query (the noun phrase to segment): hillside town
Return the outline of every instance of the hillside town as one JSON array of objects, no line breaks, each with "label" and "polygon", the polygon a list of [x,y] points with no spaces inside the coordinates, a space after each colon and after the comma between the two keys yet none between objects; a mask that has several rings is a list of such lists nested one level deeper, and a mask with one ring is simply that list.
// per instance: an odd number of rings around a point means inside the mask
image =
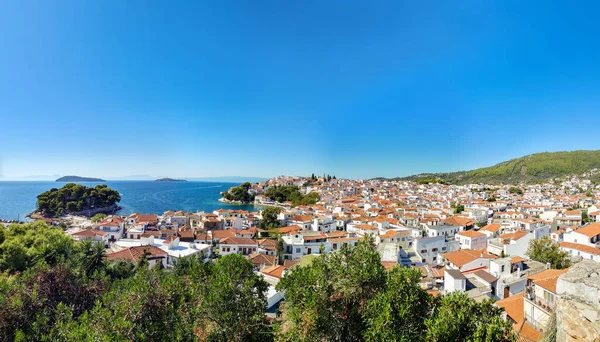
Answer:
[{"label": "hillside town", "polygon": [[[433,181],[352,180],[313,176],[309,177],[282,176],[249,185],[247,191],[254,201],[256,211],[222,209],[211,212],[168,211],[161,214],[138,213],[127,216],[107,216],[96,222],[83,218],[71,218],[65,231],[77,241],[90,240],[103,243],[107,249],[107,260],[126,259],[136,263],[144,256],[152,268],[158,264],[166,268],[172,267],[182,257],[197,256],[206,262],[230,254],[241,254],[251,261],[255,269],[270,285],[267,297],[268,312],[275,313],[280,302],[286,299],[284,293],[275,289],[278,281],[298,263],[305,263],[322,253],[335,253],[344,248],[356,246],[359,241],[367,239],[376,247],[385,268],[412,267],[422,272],[421,286],[434,296],[460,291],[466,292],[470,298],[480,301],[489,298],[497,300],[496,305],[505,309],[505,319],[512,323],[517,334],[527,341],[541,341],[545,327],[550,323],[560,298],[573,288],[568,281],[569,271],[600,268],[600,186],[582,178],[570,178],[532,185],[504,186],[479,184],[449,185]],[[528,252],[531,241],[549,238],[570,256],[570,269],[530,259]],[[292,201],[278,202],[267,195],[269,188],[293,187],[302,194],[319,194],[314,204],[293,205]],[[46,223],[58,225],[59,220],[45,219]]]}]

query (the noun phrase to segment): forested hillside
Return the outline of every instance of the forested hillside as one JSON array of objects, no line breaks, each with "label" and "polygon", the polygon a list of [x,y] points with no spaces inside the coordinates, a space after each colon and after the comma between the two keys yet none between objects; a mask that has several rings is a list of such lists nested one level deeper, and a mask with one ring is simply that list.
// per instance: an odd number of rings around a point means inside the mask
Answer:
[{"label": "forested hillside", "polygon": [[447,183],[456,184],[477,183],[504,184],[532,183],[547,180],[558,177],[572,175],[579,175],[595,168],[600,168],[600,150],[592,151],[579,150],[581,151],[561,152],[550,152],[538,153],[506,161],[493,166],[478,169],[470,171],[464,171],[448,173],[429,173],[397,178],[396,179],[417,181],[425,179],[434,180],[440,180]]}]

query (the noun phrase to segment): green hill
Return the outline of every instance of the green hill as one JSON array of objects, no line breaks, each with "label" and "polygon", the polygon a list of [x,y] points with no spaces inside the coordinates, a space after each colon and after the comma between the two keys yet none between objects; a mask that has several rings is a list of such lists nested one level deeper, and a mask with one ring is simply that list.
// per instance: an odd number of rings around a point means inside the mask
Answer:
[{"label": "green hill", "polygon": [[450,173],[422,174],[401,178],[398,179],[407,180],[420,181],[427,180],[439,180],[454,184],[477,183],[502,184],[533,183],[567,175],[579,175],[592,169],[596,168],[600,168],[600,150],[593,151],[579,150],[580,151],[560,152],[550,152],[538,153],[506,161],[493,166],[478,169],[470,171],[463,171]]}]

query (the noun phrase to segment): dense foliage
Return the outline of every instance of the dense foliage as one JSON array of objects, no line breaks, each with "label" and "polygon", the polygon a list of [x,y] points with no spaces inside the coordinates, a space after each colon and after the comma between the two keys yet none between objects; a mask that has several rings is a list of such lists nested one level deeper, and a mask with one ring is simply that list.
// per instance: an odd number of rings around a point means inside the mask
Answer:
[{"label": "dense foliage", "polygon": [[523,194],[523,190],[517,187],[510,187],[509,189],[509,193],[514,194],[522,195]]},{"label": "dense foliage", "polygon": [[276,186],[272,187],[269,187],[265,193],[265,195],[274,201],[281,203],[288,201],[292,202],[293,206],[302,205],[308,205],[315,204],[320,198],[319,194],[314,192],[307,194],[302,194],[297,186]]},{"label": "dense foliage", "polygon": [[412,269],[397,267],[388,272],[381,265],[379,255],[372,246],[371,241],[363,241],[355,248],[344,248],[338,253],[324,255],[314,258],[309,266],[297,266],[283,278],[278,287],[286,292],[286,301],[282,304],[283,318],[275,337],[282,341],[509,341],[514,339],[510,323],[500,317],[501,309],[494,307],[490,299],[479,303],[469,299],[465,293],[456,292],[443,297],[433,297],[419,287],[420,271]]},{"label": "dense foliage", "polygon": [[120,194],[115,190],[109,188],[105,185],[98,185],[94,187],[87,187],[79,184],[69,183],[59,189],[53,188],[37,196],[37,210],[42,212],[44,215],[53,217],[71,212],[75,212],[99,208],[104,208],[112,206],[120,201]]},{"label": "dense foliage", "polygon": [[[240,255],[228,255],[211,264],[204,264],[202,260],[193,258],[181,259],[173,269],[147,269],[147,263],[140,263],[137,267],[127,260],[106,261],[103,245],[87,242],[77,243],[57,228],[50,228],[41,222],[21,225],[14,224],[2,234],[4,240],[0,245],[0,257],[3,261],[4,273],[0,273],[0,341],[236,341],[270,341],[273,337],[270,324],[264,318],[267,284],[254,273],[252,264]],[[23,251],[15,264],[15,248]]]},{"label": "dense foliage", "polygon": [[553,269],[559,269],[568,268],[571,263],[569,255],[566,251],[560,250],[559,245],[547,236],[537,239],[530,240],[526,254],[532,259],[544,263],[550,263]]},{"label": "dense foliage", "polygon": [[266,229],[276,228],[280,226],[281,225],[279,220],[278,219],[278,214],[283,210],[279,207],[266,207],[261,213],[261,228]]},{"label": "dense foliage", "polygon": [[254,195],[250,194],[248,190],[250,189],[251,185],[248,181],[239,186],[233,187],[228,190],[222,194],[223,198],[228,199],[226,200],[245,203],[249,203],[254,201]]},{"label": "dense foliage", "polygon": [[500,318],[500,309],[493,307],[489,300],[478,304],[462,293],[453,293],[442,298],[431,296],[419,287],[420,271],[397,267],[388,272],[381,265],[379,255],[370,241],[364,241],[354,248],[344,247],[340,252],[312,258],[312,263],[301,264],[286,274],[279,284],[279,289],[286,291],[281,317],[273,326],[265,317],[267,283],[254,273],[252,264],[241,255],[231,254],[207,264],[195,257],[179,259],[173,269],[149,268],[143,256],[136,265],[124,260],[107,261],[103,246],[89,241],[75,242],[56,228],[49,227],[42,223],[14,224],[0,234],[0,258],[3,267],[0,276],[0,341],[311,341],[505,341],[513,339],[510,324]]},{"label": "dense foliage", "polygon": [[[491,184],[505,184],[532,183],[549,180],[557,177],[581,174],[595,168],[600,168],[600,150],[591,151],[582,150],[566,152],[547,152],[534,154],[506,161],[493,166],[478,169],[470,171],[463,171],[450,173],[422,174],[395,179],[418,181],[424,179],[439,179],[452,184],[484,183]],[[600,183],[600,176],[597,175],[590,180]]]}]

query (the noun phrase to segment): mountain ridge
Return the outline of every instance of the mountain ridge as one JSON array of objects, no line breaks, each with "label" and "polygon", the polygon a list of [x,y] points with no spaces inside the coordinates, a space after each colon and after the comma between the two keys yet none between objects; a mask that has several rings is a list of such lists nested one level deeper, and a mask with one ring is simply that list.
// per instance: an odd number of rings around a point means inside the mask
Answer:
[{"label": "mountain ridge", "polygon": [[600,150],[578,150],[574,151],[543,152],[512,159],[490,166],[467,171],[462,171],[439,173],[423,173],[405,177],[387,178],[378,177],[373,179],[384,179],[429,182],[441,181],[452,184],[483,183],[494,184],[505,184],[534,183],[571,175],[579,175],[600,167]]}]

